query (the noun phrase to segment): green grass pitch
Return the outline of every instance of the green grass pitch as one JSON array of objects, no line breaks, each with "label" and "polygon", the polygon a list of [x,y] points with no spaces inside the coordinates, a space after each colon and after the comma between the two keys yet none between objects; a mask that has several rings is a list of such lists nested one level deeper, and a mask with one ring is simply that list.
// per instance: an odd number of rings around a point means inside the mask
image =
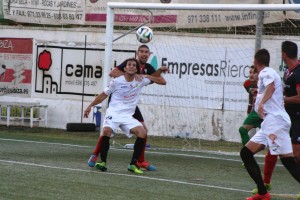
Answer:
[{"label": "green grass pitch", "polygon": [[[145,199],[150,200],[170,200],[195,199],[204,200],[223,199],[233,200],[244,199],[251,195],[251,190],[256,187],[244,168],[238,153],[242,145],[235,143],[201,141],[199,146],[199,140],[187,140],[180,138],[167,138],[150,136],[148,141],[152,148],[146,152],[146,159],[157,167],[157,171],[151,172],[145,171],[144,175],[136,175],[126,170],[132,154],[132,150],[121,148],[124,144],[134,142],[134,138],[128,139],[120,135],[110,141],[113,143],[108,155],[108,172],[102,172],[88,167],[87,161],[96,143],[99,133],[72,133],[61,130],[53,129],[12,127],[8,128],[0,125],[0,199],[17,200],[33,200],[37,199],[50,200],[83,199],[81,200],[94,199],[135,200]],[[273,176],[272,200],[287,199],[296,199],[295,195],[300,192],[299,184],[289,174],[279,161]],[[198,147],[198,151],[181,150],[188,143]],[[263,156],[257,156],[258,163],[263,163]],[[220,150],[226,154],[216,153]],[[262,170],[264,165],[260,165]]]}]

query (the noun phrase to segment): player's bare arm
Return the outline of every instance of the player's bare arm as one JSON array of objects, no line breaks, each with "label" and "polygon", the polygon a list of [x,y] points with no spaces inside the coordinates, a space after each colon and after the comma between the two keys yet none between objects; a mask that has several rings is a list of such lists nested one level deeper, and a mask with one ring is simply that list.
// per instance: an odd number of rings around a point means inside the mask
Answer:
[{"label": "player's bare arm", "polygon": [[92,107],[102,102],[106,99],[108,95],[107,95],[103,92],[99,94],[90,104],[86,109],[84,112],[84,117],[87,118],[88,118],[88,116],[90,112]]},{"label": "player's bare arm", "polygon": [[168,67],[164,66],[160,67],[159,69],[150,75],[153,77],[157,77],[158,78],[155,83],[161,85],[166,85],[166,79],[165,81],[164,77],[161,76],[161,72],[162,73],[170,72],[169,71]]},{"label": "player's bare arm", "polygon": [[168,73],[169,72],[169,68],[165,66],[163,66],[158,69],[158,70],[151,74],[151,76],[156,76],[157,77],[161,76],[161,73]]},{"label": "player's bare arm", "polygon": [[114,78],[124,75],[124,72],[116,68],[114,68],[109,74],[109,76]]},{"label": "player's bare arm", "polygon": [[143,77],[150,79],[152,81],[157,84],[162,85],[166,85],[166,82],[164,78],[162,77],[158,77],[150,75],[143,75]]},{"label": "player's bare arm", "polygon": [[284,103],[289,104],[300,104],[300,87],[298,87],[297,90],[297,95],[289,97],[285,97],[284,99]]},{"label": "player's bare arm", "polygon": [[264,113],[265,115],[263,107],[264,103],[268,101],[272,96],[275,90],[275,85],[273,81],[272,83],[271,83],[267,86],[263,97],[260,103],[259,102],[258,111],[259,116],[263,119],[264,117]]}]

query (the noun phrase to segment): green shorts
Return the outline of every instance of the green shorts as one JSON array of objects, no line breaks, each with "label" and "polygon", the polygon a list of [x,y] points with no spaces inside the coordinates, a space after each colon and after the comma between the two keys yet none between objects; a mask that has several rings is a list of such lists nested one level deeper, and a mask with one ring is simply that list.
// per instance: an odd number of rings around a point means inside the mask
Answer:
[{"label": "green shorts", "polygon": [[252,125],[252,126],[260,128],[261,122],[262,124],[263,119],[260,118],[258,114],[254,111],[250,112],[245,120],[244,119],[243,125]]}]

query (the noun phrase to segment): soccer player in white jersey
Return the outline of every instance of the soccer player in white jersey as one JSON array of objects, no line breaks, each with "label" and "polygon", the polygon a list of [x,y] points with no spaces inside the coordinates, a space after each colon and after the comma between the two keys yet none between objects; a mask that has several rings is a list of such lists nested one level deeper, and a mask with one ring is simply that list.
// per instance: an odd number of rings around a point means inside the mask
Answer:
[{"label": "soccer player in white jersey", "polygon": [[92,107],[100,103],[106,99],[111,94],[111,100],[104,119],[103,125],[101,145],[100,153],[101,161],[95,164],[97,168],[103,171],[107,171],[106,162],[107,156],[109,148],[109,141],[113,130],[114,130],[120,127],[125,134],[130,138],[133,134],[137,136],[134,146],[134,150],[131,161],[128,167],[128,170],[138,174],[144,173],[143,172],[136,163],[142,151],[145,144],[146,131],[142,124],[132,116],[134,113],[138,102],[138,98],[141,91],[143,87],[151,83],[150,81],[157,82],[159,78],[148,75],[143,75],[143,77],[140,81],[135,79],[135,75],[138,70],[138,63],[136,59],[132,58],[126,60],[125,74],[119,77],[112,80],[109,85],[103,92],[98,95],[86,109],[84,112],[84,117],[88,117]]},{"label": "soccer player in white jersey", "polygon": [[[146,45],[142,45],[138,47],[137,53],[136,55],[139,66],[139,75],[135,76],[138,80],[140,76],[140,74],[146,74],[157,77],[160,77],[159,82],[155,82],[161,85],[165,85],[166,83],[165,79],[161,76],[161,73],[165,73],[169,70],[168,69],[167,67],[163,66],[156,70],[155,69],[151,64],[147,63],[151,53],[149,47]],[[155,171],[156,167],[148,162],[145,158],[145,154],[147,139],[147,135],[146,133],[145,144],[145,145],[137,163],[140,168],[144,168],[149,171]],[[88,165],[91,167],[95,166],[97,162],[101,147],[101,143],[102,137],[100,137],[94,150],[88,161]],[[114,78],[124,75],[125,62],[122,62],[121,64],[117,66],[111,71],[109,75]],[[134,114],[133,117],[139,121],[143,126],[146,130],[147,133],[148,131],[143,116],[138,106],[137,106]]]},{"label": "soccer player in white jersey", "polygon": [[247,200],[267,200],[271,199],[270,195],[265,188],[260,169],[254,157],[255,154],[268,146],[271,154],[274,155],[279,155],[282,163],[296,180],[300,183],[300,167],[296,162],[293,153],[291,141],[289,134],[291,123],[289,116],[284,108],[283,101],[283,88],[280,77],[273,68],[269,68],[270,56],[269,52],[265,49],[259,49],[254,56],[254,67],[259,71],[258,88],[258,92],[255,104],[255,110],[263,120],[261,128],[241,150],[240,154],[246,169],[251,177],[255,182],[258,189],[258,193],[251,197],[247,198]]}]

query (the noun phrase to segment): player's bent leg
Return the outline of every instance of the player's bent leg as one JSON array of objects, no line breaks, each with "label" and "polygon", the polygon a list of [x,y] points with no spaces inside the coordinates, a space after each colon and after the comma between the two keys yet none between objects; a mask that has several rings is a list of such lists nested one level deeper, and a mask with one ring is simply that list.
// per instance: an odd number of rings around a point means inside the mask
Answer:
[{"label": "player's bent leg", "polygon": [[146,133],[147,135],[146,131],[143,126],[137,126],[135,127],[131,129],[130,128],[130,132],[138,137],[143,138],[145,139],[146,137]]},{"label": "player's bent leg", "polygon": [[[270,154],[270,150],[268,150],[268,152],[266,156],[265,157],[264,174],[264,183],[267,190],[268,191],[270,191],[272,189],[271,180],[272,175],[278,159],[278,155],[272,155]],[[252,192],[253,194],[257,194],[258,193],[258,189],[253,189]]]},{"label": "player's bent leg", "polygon": [[100,154],[101,162],[105,162],[106,164],[107,160],[107,157],[110,146],[110,137],[106,136],[103,136],[102,144],[101,145]]},{"label": "player's bent leg", "polygon": [[145,145],[140,157],[139,157],[138,161],[139,163],[143,163],[145,160],[145,153],[147,141],[147,138],[148,130],[144,122],[142,121],[139,122],[143,125],[143,126],[146,132],[145,143]]},{"label": "player's bent leg", "polygon": [[102,136],[106,136],[111,137],[112,133],[112,128],[108,127],[104,127],[102,133],[101,137]]},{"label": "player's bent leg", "polygon": [[241,139],[243,146],[248,142],[250,138],[248,134],[248,130],[243,126],[242,125],[239,129],[239,134],[240,132]]},{"label": "player's bent leg", "polygon": [[[103,140],[103,137],[106,136],[110,137],[111,135],[112,129],[109,127],[104,127],[102,133],[99,138],[93,153],[90,157],[88,161],[88,165],[91,167],[94,167],[95,166],[98,159],[98,156],[101,151],[102,144]],[[107,148],[106,146],[105,150]],[[107,153],[106,154],[107,156]]]},{"label": "player's bent leg", "polygon": [[156,167],[152,165],[147,161],[145,159],[145,155],[147,140],[147,136],[148,130],[144,122],[141,122],[143,126],[146,131],[145,143],[143,148],[143,152],[142,150],[140,157],[139,156],[137,164],[140,168],[144,168],[149,171],[156,171]]},{"label": "player's bent leg", "polygon": [[266,184],[270,184],[271,182],[271,178],[276,165],[278,159],[278,155],[271,155],[270,151],[268,149],[267,155],[265,157],[264,174],[264,183]]},{"label": "player's bent leg", "polygon": [[128,170],[138,174],[142,174],[143,172],[137,164],[138,159],[140,156],[143,150],[145,143],[146,131],[142,126],[138,126],[130,130],[131,133],[136,135],[137,137],[134,146],[134,150],[131,161],[128,167]]},{"label": "player's bent leg", "polygon": [[[109,147],[110,149],[110,145],[109,143],[110,137],[112,133],[112,129],[109,127],[104,127],[102,133],[100,137],[101,139],[99,145],[99,150],[98,150],[100,154],[101,161],[99,162],[98,163],[96,158],[94,161],[95,162],[94,166],[96,166],[96,168],[102,171],[106,171],[107,170],[106,165],[106,161],[108,153]],[[93,156],[92,154],[89,161],[90,161]],[[90,166],[91,162],[89,162],[89,166]]]},{"label": "player's bent leg", "polygon": [[300,167],[298,163],[296,161],[294,156],[292,155],[294,154],[287,154],[285,155],[280,155],[280,159],[282,163],[285,167],[296,180],[300,183]]},{"label": "player's bent leg", "polygon": [[100,135],[95,148],[92,155],[90,157],[88,161],[88,165],[91,167],[94,167],[98,159],[98,154],[99,156],[102,141],[103,137],[104,136]]},{"label": "player's bent leg", "polygon": [[[263,195],[267,194],[267,191],[264,184],[260,169],[253,155],[264,148],[264,145],[252,142],[253,141],[249,141],[241,150],[240,155],[244,163],[244,165],[250,176],[253,179],[257,186],[259,195]],[[252,198],[251,196],[250,200]]]},{"label": "player's bent leg", "polygon": [[[272,155],[271,156],[270,151],[268,148],[268,152],[266,156],[265,156],[264,173],[264,184],[268,192],[269,191],[272,189],[271,180],[272,175],[278,159],[278,155]],[[258,188],[252,190],[253,195],[258,193]]]}]

